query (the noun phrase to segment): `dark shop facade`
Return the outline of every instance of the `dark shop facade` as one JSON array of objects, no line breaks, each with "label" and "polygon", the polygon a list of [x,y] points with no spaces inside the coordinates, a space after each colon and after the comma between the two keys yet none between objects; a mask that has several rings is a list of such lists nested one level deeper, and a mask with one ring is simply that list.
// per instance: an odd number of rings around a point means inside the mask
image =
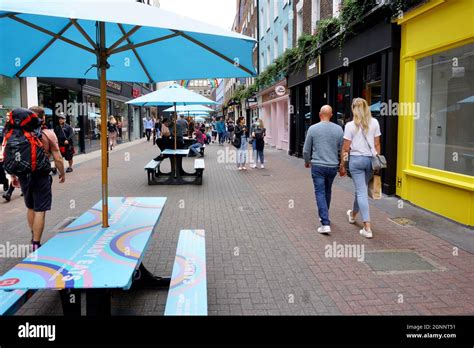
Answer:
[{"label": "dark shop facade", "polygon": [[[76,152],[85,153],[95,150],[100,149],[101,127],[99,80],[73,79],[38,78],[38,103],[45,108],[46,120],[49,127],[55,127],[58,123],[57,115],[63,111],[67,121],[75,130],[75,137],[74,141]],[[107,117],[115,116],[119,130],[118,143],[137,140],[143,135],[143,118],[151,114],[151,109],[126,104],[127,101],[152,91],[151,86],[131,83],[107,81]]]},{"label": "dark shop facade", "polygon": [[322,53],[316,59],[307,62],[306,66],[288,77],[288,85],[291,94],[290,135],[289,154],[301,158],[307,129],[313,124],[319,122],[319,110],[325,103],[333,106],[333,116],[332,121],[344,127],[346,123],[352,120],[351,109],[352,98],[361,97],[365,98],[370,106],[373,116],[379,121],[382,134],[382,153],[386,156],[389,166],[382,174],[383,192],[387,194],[394,194],[396,187],[397,131],[398,117],[394,115],[386,116],[380,116],[381,103],[398,102],[400,39],[399,27],[388,19],[373,17],[365,19],[364,23],[371,23],[370,27],[357,28],[357,35],[345,40],[342,46],[334,47],[327,43],[322,49]]}]

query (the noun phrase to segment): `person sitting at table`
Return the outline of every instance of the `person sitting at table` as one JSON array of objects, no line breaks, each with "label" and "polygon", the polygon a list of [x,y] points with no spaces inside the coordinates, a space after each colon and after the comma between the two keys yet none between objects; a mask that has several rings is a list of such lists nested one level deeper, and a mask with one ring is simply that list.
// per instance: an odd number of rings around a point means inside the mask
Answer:
[{"label": "person sitting at table", "polygon": [[[177,138],[176,145],[176,149],[183,149],[187,148],[185,145],[184,138],[183,129],[179,123],[177,124],[176,135],[176,140]],[[169,126],[170,138],[171,140],[173,145],[168,148],[174,149],[174,135],[175,137],[174,123],[170,122],[168,128]]]},{"label": "person sitting at table", "polygon": [[196,129],[195,134],[195,136],[196,142],[190,146],[189,147],[190,152],[188,156],[191,157],[197,156],[198,154],[202,157],[203,156],[200,152],[200,151],[202,147],[205,143],[207,138],[206,137],[200,130],[201,129]]}]

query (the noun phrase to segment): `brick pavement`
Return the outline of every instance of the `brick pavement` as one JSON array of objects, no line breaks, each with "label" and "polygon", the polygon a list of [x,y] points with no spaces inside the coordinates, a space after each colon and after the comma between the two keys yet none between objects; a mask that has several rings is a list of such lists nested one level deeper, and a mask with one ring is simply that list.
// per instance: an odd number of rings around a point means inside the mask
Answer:
[{"label": "brick pavement", "polygon": [[[416,227],[402,227],[387,219],[396,215],[395,199],[393,215],[372,205],[371,212],[374,225],[374,240],[366,240],[358,235],[359,226],[349,225],[345,219],[345,211],[351,207],[352,195],[346,188],[348,179],[337,179],[333,192],[331,212],[333,224],[331,237],[316,233],[317,220],[313,189],[309,171],[303,167],[300,160],[273,149],[266,150],[267,168],[239,172],[233,164],[217,162],[218,152],[226,149],[215,144],[206,148],[206,167],[203,186],[147,186],[143,165],[156,155],[156,149],[149,143],[141,143],[125,149],[118,149],[111,154],[110,184],[110,196],[167,196],[168,201],[145,260],[146,266],[157,274],[170,274],[175,253],[179,230],[185,228],[204,228],[206,233],[209,315],[286,315],[378,314],[474,314],[474,255],[461,250],[456,257],[451,244]],[[45,239],[54,235],[53,229],[67,217],[78,216],[100,199],[100,164],[98,158],[79,164],[73,173],[67,177],[67,185],[54,185],[54,206],[47,218]],[[399,249],[415,251],[441,267],[439,271],[395,274],[376,274],[364,263],[352,258],[325,258],[325,246],[334,242],[351,245],[364,245],[366,251]],[[114,314],[163,315],[167,291],[145,290],[115,291],[113,300]],[[0,203],[2,214],[0,242],[25,243],[29,240],[22,201],[17,194],[10,204]],[[43,291],[37,293],[18,314],[43,315],[62,314],[57,294]],[[0,261],[0,272],[6,272],[19,259],[5,259]],[[192,159],[185,159],[185,168],[192,169]]]}]

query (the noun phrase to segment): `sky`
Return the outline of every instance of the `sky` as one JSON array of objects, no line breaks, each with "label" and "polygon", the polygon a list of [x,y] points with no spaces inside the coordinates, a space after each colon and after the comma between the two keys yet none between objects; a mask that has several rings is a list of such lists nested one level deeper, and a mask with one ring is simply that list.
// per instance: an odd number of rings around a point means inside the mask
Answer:
[{"label": "sky", "polygon": [[236,12],[236,0],[160,0],[160,8],[171,11],[192,18],[230,30],[232,26]]}]

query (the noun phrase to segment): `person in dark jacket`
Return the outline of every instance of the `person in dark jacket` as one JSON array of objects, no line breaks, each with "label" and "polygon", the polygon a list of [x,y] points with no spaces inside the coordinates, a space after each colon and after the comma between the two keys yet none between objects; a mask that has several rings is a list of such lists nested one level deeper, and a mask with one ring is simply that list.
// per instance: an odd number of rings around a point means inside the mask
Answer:
[{"label": "person in dark jacket", "polygon": [[69,166],[66,170],[68,173],[73,171],[73,157],[75,152],[73,144],[74,130],[70,125],[66,123],[66,117],[62,111],[58,117],[59,125],[55,129],[55,133],[58,139],[59,146],[61,154],[64,159],[68,161]]}]

